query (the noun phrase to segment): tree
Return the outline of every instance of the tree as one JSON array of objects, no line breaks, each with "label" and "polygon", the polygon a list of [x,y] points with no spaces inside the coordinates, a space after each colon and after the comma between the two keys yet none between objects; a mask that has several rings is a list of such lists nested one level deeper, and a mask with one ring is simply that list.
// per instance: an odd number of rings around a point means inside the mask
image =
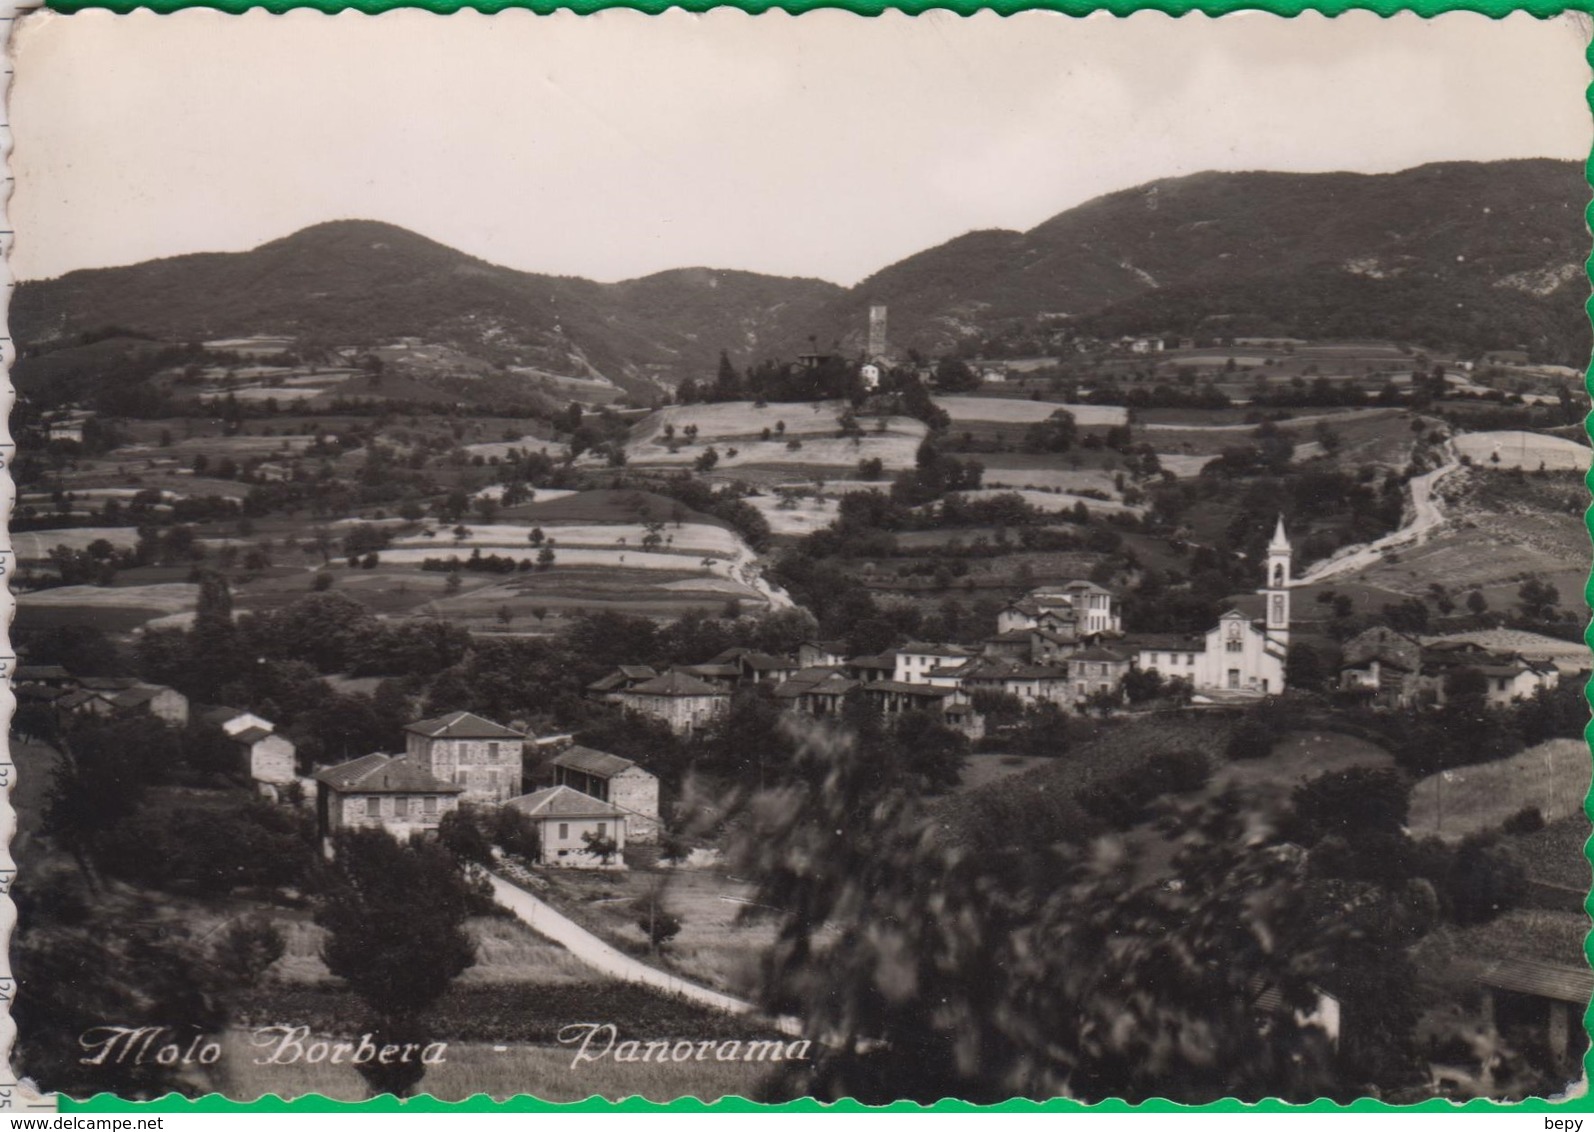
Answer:
[{"label": "tree", "polygon": [[1476,616],[1480,616],[1489,609],[1489,605],[1487,600],[1480,590],[1473,590],[1468,594],[1465,604],[1469,612]]},{"label": "tree", "polygon": [[[463,928],[471,903],[471,891],[454,855],[440,843],[417,840],[402,845],[381,828],[340,831],[325,891],[317,903],[314,920],[328,932],[321,954],[331,974],[344,979],[367,1008],[376,1045],[426,1042],[421,1019],[457,976],[475,963],[475,944]],[[374,1060],[359,1067],[374,1092],[410,1093],[426,1070],[418,1060],[384,1065]]]},{"label": "tree", "polygon": [[1521,584],[1517,591],[1517,601],[1524,617],[1534,621],[1551,620],[1556,614],[1560,598],[1557,587],[1538,578],[1531,578]]},{"label": "tree", "polygon": [[651,949],[656,953],[682,930],[683,924],[679,917],[669,912],[663,905],[663,891],[661,886],[655,886],[633,903],[637,925],[648,937]]},{"label": "tree", "polygon": [[697,471],[705,473],[711,471],[719,461],[719,454],[715,448],[710,446],[695,459],[694,466]]},{"label": "tree", "polygon": [[[967,853],[936,836],[933,820],[900,790],[861,798],[857,752],[844,734],[816,727],[803,733],[796,754],[803,782],[756,798],[734,826],[733,867],[757,880],[756,903],[780,910],[757,998],[765,1010],[802,1015],[804,1032],[835,1035],[802,1063],[805,1089],[818,1098],[852,1097],[866,1104],[956,1096],[975,1103],[1066,1094],[1085,1100],[1168,1096],[1188,1104],[1224,1096],[1308,1099],[1332,1086],[1333,1055],[1325,1032],[1301,1020],[1347,931],[1314,915],[1301,890],[1305,861],[1271,834],[1263,807],[1233,795],[1185,802],[1166,829],[1095,845],[1009,843],[994,854]],[[1276,993],[1286,1007],[1262,1027],[1253,1008],[1259,986]],[[937,914],[924,915],[926,894],[933,894]]]},{"label": "tree", "polygon": [[613,837],[599,834],[594,831],[590,831],[582,835],[582,840],[586,847],[586,851],[599,859],[602,864],[608,865],[619,852],[619,847],[617,842]]},{"label": "tree", "polygon": [[546,571],[552,568],[556,561],[556,554],[551,545],[543,545],[538,554],[535,567],[539,571]]},{"label": "tree", "polygon": [[978,388],[980,384],[979,375],[961,358],[947,357],[938,362],[934,372],[934,380],[937,388],[944,392],[968,392]]}]

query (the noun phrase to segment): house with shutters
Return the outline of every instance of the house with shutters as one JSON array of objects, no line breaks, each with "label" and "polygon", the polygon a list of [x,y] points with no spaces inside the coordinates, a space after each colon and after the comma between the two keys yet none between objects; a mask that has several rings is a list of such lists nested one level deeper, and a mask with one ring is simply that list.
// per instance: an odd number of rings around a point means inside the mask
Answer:
[{"label": "house with shutters", "polygon": [[709,724],[723,712],[729,704],[730,692],[681,671],[671,671],[618,693],[618,702],[624,707],[662,720],[679,734],[689,734]]},{"label": "house with shutters", "polygon": [[318,829],[323,839],[342,829],[380,827],[402,839],[414,833],[434,832],[445,813],[457,808],[463,788],[433,776],[407,756],[376,753],[316,772]]},{"label": "house with shutters", "polygon": [[[602,801],[566,785],[555,785],[508,801],[506,805],[526,815],[536,827],[538,834],[538,864],[558,867],[624,869],[623,852],[627,841],[625,813],[612,803]],[[592,851],[591,843],[598,840],[613,841],[617,850],[607,859]]]},{"label": "house with shutters", "polygon": [[659,780],[637,763],[617,755],[580,746],[572,746],[551,761],[555,786],[567,786],[600,801],[609,803],[622,812],[627,841],[649,843],[657,840],[659,828]]},{"label": "house with shutters", "polygon": [[406,726],[406,754],[416,767],[461,789],[461,801],[496,805],[518,795],[522,788],[525,734],[462,710],[438,717],[419,721]]}]

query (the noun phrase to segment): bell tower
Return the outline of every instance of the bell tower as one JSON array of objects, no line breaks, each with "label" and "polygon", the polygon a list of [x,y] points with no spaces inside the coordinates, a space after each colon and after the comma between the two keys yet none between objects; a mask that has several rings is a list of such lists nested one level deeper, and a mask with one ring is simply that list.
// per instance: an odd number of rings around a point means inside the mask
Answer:
[{"label": "bell tower", "polygon": [[1266,601],[1265,625],[1268,642],[1287,650],[1290,624],[1290,597],[1292,550],[1286,534],[1282,515],[1280,515],[1272,539],[1267,547],[1265,585],[1263,591]]}]

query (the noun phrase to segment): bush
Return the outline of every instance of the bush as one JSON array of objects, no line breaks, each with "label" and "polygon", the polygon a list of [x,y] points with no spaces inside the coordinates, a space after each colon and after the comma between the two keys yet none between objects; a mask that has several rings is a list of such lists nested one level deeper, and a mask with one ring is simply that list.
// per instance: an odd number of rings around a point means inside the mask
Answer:
[{"label": "bush", "polygon": [[1544,829],[1546,824],[1543,814],[1537,806],[1527,805],[1507,819],[1501,827],[1505,834],[1530,834]]},{"label": "bush", "polygon": [[1225,748],[1225,756],[1231,760],[1245,760],[1265,758],[1271,753],[1275,740],[1272,731],[1255,720],[1248,718],[1239,725]]},{"label": "bush", "polygon": [[1189,792],[1203,788],[1210,779],[1211,765],[1206,755],[1196,750],[1175,750],[1151,755],[1141,763],[1088,786],[1077,796],[1084,811],[1115,829],[1127,829],[1143,819],[1149,805],[1164,795]]},{"label": "bush", "polygon": [[1323,774],[1296,788],[1292,796],[1292,812],[1286,823],[1290,836],[1303,845],[1310,847],[1332,833],[1351,840],[1376,833],[1403,829],[1408,816],[1410,787],[1402,773],[1389,769],[1352,768],[1348,770]]},{"label": "bush", "polygon": [[1527,878],[1523,866],[1508,849],[1487,836],[1473,836],[1463,841],[1456,851],[1441,884],[1441,891],[1448,900],[1455,922],[1463,925],[1484,923],[1521,904]]}]

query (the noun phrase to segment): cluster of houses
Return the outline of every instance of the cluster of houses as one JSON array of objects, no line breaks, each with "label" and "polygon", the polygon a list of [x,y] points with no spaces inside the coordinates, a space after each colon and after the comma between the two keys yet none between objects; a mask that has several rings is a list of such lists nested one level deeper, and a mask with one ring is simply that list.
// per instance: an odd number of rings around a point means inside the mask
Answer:
[{"label": "cluster of houses", "polygon": [[236,772],[249,778],[266,795],[275,798],[283,787],[295,780],[296,747],[291,740],[277,733],[273,723],[245,710],[222,706],[193,708],[187,696],[173,688],[128,677],[78,677],[60,665],[20,665],[15,674],[14,689],[19,705],[27,704],[53,711],[59,723],[68,723],[72,717],[116,718],[146,715],[180,728],[196,721],[216,728],[235,752]]},{"label": "cluster of houses", "polygon": [[1491,706],[1502,706],[1558,686],[1564,669],[1570,674],[1588,671],[1588,650],[1571,643],[1509,630],[1484,631],[1450,636],[1419,638],[1382,626],[1368,629],[1345,643],[1339,675],[1340,690],[1360,695],[1376,706],[1405,707],[1444,704],[1461,672],[1471,673],[1471,692],[1480,692]]},{"label": "cluster of houses", "polygon": [[[223,706],[192,706],[186,696],[172,688],[119,677],[76,677],[59,665],[22,665],[15,671],[14,688],[18,701],[52,708],[66,724],[72,717],[129,718],[145,714],[179,728],[200,725],[213,728],[236,750],[235,774],[249,779],[260,793],[274,801],[287,799],[287,787],[296,782],[312,786],[319,830],[324,839],[341,828],[381,827],[401,838],[436,830],[444,815],[463,804],[513,807],[529,817],[539,833],[539,864],[570,867],[622,867],[626,844],[656,842],[659,834],[659,780],[631,759],[570,744],[568,736],[538,737],[464,711],[408,724],[403,754],[374,753],[316,771],[307,781],[298,775],[296,746],[272,722],[246,710]],[[532,753],[550,784],[526,794],[527,754]]]},{"label": "cluster of houses", "polygon": [[665,721],[675,732],[689,735],[724,712],[737,688],[763,684],[790,710],[815,715],[835,714],[854,690],[886,715],[923,708],[940,712],[948,724],[975,737],[983,733],[983,719],[972,707],[977,692],[1002,692],[1026,703],[1049,702],[1072,709],[1121,699],[1124,678],[1135,669],[1186,682],[1197,699],[1206,702],[1247,701],[1284,691],[1290,622],[1291,548],[1281,519],[1267,553],[1263,590],[1239,597],[1207,634],[1191,637],[1123,633],[1121,599],[1108,588],[1082,579],[1042,588],[1008,604],[998,614],[995,634],[978,645],[914,641],[877,655],[848,657],[837,642],[805,641],[792,656],[775,656],[747,648],[731,648],[699,664],[677,666],[662,672],[645,665],[624,665],[587,688],[591,697]]},{"label": "cluster of houses", "polygon": [[[317,822],[324,836],[346,828],[381,827],[400,837],[436,830],[444,815],[467,803],[482,807],[509,807],[527,816],[538,833],[538,864],[562,867],[622,867],[626,844],[656,842],[659,831],[659,784],[657,778],[632,760],[564,742],[566,737],[540,738],[461,710],[406,726],[403,754],[375,753],[315,772]],[[551,784],[524,794],[528,750],[542,754],[561,747],[545,765]]]}]

